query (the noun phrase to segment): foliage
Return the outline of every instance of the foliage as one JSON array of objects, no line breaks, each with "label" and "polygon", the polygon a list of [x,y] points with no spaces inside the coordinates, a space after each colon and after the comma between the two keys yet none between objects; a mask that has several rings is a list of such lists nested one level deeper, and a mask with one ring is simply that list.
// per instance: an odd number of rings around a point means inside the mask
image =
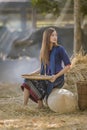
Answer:
[{"label": "foliage", "polygon": [[[59,15],[59,13],[63,7],[66,1],[67,0],[32,0],[32,2],[33,6],[37,8],[43,13],[53,13],[55,15]],[[83,15],[86,15],[87,13],[87,0],[80,0],[81,2],[81,11]],[[74,0],[71,0],[71,5],[74,6]]]},{"label": "foliage", "polygon": [[57,1],[51,0],[32,0],[32,3],[34,7],[35,7],[43,13],[53,13],[55,15],[59,15],[59,5]]},{"label": "foliage", "polygon": [[[81,13],[84,15],[86,15],[87,13],[87,0],[80,0]],[[71,3],[74,7],[74,0],[72,0]]]},{"label": "foliage", "polygon": [[85,15],[87,14],[87,0],[81,0],[81,10],[84,16]]}]

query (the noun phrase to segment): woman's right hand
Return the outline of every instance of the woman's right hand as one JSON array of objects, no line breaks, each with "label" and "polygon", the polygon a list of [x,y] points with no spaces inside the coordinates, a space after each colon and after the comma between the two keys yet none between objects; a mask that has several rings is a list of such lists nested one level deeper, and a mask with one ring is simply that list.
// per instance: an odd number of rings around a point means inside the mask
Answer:
[{"label": "woman's right hand", "polygon": [[54,82],[56,79],[56,75],[52,75],[52,76],[49,80],[50,82]]}]

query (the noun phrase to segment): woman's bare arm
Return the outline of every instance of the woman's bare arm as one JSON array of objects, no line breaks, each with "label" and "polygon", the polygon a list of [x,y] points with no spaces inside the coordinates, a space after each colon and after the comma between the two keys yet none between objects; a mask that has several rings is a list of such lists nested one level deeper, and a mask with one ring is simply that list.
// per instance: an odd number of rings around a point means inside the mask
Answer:
[{"label": "woman's bare arm", "polygon": [[53,82],[59,77],[64,74],[70,69],[70,65],[65,66],[59,73],[58,73],[52,76],[53,77],[49,80],[52,82]]}]

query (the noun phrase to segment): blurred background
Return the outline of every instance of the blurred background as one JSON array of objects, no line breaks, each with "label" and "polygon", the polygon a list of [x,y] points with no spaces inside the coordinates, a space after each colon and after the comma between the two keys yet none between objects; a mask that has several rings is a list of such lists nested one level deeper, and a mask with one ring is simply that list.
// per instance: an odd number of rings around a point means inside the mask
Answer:
[{"label": "blurred background", "polygon": [[[74,1],[72,0],[24,0],[0,0],[0,82],[21,82],[24,80],[21,78],[21,74],[28,73],[30,73],[40,67],[39,56],[41,45],[42,39],[42,35],[45,28],[50,27],[55,27],[58,33],[59,43],[60,44],[64,46],[67,51],[69,55],[71,58],[73,54],[74,42]],[[84,44],[83,45],[85,52],[87,52],[87,5],[87,1],[85,0],[81,0],[81,11],[82,9],[81,18],[81,30],[83,35],[82,40]]]}]

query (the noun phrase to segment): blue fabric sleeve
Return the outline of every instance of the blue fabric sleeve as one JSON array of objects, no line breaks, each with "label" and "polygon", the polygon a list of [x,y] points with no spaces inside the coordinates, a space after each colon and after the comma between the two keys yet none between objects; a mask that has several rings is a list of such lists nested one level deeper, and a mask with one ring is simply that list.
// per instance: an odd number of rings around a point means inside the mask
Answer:
[{"label": "blue fabric sleeve", "polygon": [[65,48],[61,46],[60,50],[60,54],[65,66],[71,64],[69,57],[65,49],[63,49]]}]

